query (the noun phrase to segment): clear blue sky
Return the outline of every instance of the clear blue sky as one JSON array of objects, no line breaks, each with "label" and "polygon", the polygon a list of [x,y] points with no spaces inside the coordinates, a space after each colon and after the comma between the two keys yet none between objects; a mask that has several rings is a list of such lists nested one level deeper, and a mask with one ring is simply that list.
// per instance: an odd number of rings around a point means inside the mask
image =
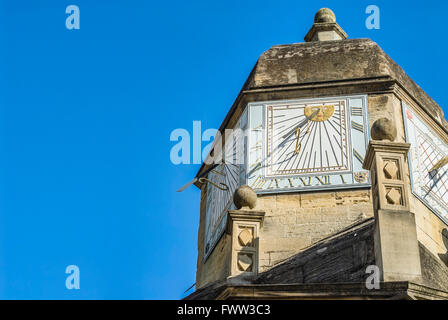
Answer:
[{"label": "clear blue sky", "polygon": [[[447,79],[446,1],[205,1],[43,0],[36,1],[0,0],[0,299],[178,299],[195,280],[200,192],[194,186],[181,194],[174,192],[197,172],[198,165],[176,166],[170,163],[169,152],[174,144],[168,139],[172,130],[178,128],[192,129],[192,120],[201,120],[203,129],[219,126],[260,54],[273,45],[300,42],[311,26],[315,12],[322,7],[330,7],[335,11],[339,23],[351,38],[372,38],[422,87],[442,106],[448,106]],[[71,4],[79,5],[81,13],[81,30],[65,29],[65,7]],[[372,3],[381,8],[381,30],[367,30],[365,8]],[[72,264],[78,265],[81,272],[80,290],[67,290],[65,268]]]}]

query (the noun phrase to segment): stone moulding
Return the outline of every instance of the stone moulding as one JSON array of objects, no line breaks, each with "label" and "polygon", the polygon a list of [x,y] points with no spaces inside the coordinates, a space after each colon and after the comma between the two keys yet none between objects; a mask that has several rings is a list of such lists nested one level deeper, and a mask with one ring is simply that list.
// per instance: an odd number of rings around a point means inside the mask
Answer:
[{"label": "stone moulding", "polygon": [[307,34],[304,39],[307,42],[312,42],[318,32],[334,32],[342,39],[347,39],[348,37],[347,33],[336,23],[328,22],[330,23],[315,23],[311,28]]},{"label": "stone moulding", "polygon": [[380,283],[380,290],[370,290],[366,289],[365,283],[325,284],[293,284],[269,285],[261,284],[233,285],[228,283],[228,280],[211,284],[188,296],[184,300],[203,300],[216,299],[220,300],[233,299],[298,299],[302,300],[309,299],[315,300],[322,299],[342,300],[353,299],[380,299],[397,300],[401,299],[410,300],[448,300],[448,292],[412,282],[394,282]]},{"label": "stone moulding", "polygon": [[371,140],[364,160],[363,167],[366,170],[370,170],[370,169],[375,158],[375,153],[380,152],[388,153],[393,150],[398,153],[402,153],[406,156],[410,148],[410,144],[406,143],[397,142],[381,141],[377,141]]}]

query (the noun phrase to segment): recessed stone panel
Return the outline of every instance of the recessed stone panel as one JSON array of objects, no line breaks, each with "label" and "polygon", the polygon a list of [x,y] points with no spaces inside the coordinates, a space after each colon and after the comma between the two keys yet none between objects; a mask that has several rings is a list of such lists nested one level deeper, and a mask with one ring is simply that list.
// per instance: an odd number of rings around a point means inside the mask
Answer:
[{"label": "recessed stone panel", "polygon": [[239,244],[244,247],[253,245],[253,232],[252,228],[243,228],[239,233],[238,238]]},{"label": "recessed stone panel", "polygon": [[253,256],[252,254],[244,253],[239,253],[238,256],[237,263],[239,271],[246,272],[252,272],[253,260]]},{"label": "recessed stone panel", "polygon": [[392,179],[396,180],[400,179],[399,169],[398,164],[396,160],[387,160],[386,162],[385,160],[385,165],[383,169],[386,179]]},{"label": "recessed stone panel", "polygon": [[403,205],[402,194],[401,189],[399,188],[392,187],[390,188],[386,188],[386,195],[387,203],[393,205]]}]

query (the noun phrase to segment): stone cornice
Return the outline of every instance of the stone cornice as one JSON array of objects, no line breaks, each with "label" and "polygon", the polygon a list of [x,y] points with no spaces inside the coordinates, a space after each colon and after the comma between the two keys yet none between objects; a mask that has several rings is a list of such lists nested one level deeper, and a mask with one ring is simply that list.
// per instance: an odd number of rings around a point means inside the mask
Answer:
[{"label": "stone cornice", "polygon": [[336,33],[343,39],[347,39],[348,37],[347,33],[336,23],[315,23],[304,38],[305,42],[311,42],[315,35],[319,32],[332,31]]},{"label": "stone cornice", "polygon": [[366,170],[370,170],[375,156],[375,153],[380,152],[390,152],[401,153],[406,156],[410,148],[410,144],[406,143],[396,142],[384,141],[380,141],[370,140],[366,155],[364,160],[363,167]]},{"label": "stone cornice", "polygon": [[232,221],[243,221],[248,222],[246,221],[255,222],[259,222],[261,227],[262,225],[264,220],[265,212],[263,211],[247,210],[242,209],[240,210],[229,210],[228,213],[228,217],[227,221],[226,232],[229,234],[233,233],[232,232],[231,227],[232,229]]}]

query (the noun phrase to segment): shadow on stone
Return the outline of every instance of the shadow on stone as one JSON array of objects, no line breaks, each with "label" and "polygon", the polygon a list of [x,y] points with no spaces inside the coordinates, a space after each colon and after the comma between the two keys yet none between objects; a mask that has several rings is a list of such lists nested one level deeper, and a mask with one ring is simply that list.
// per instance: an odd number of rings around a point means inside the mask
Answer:
[{"label": "shadow on stone", "polygon": [[448,229],[444,228],[442,232],[442,239],[444,244],[447,251],[446,253],[442,254],[438,254],[439,257],[448,268]]}]

